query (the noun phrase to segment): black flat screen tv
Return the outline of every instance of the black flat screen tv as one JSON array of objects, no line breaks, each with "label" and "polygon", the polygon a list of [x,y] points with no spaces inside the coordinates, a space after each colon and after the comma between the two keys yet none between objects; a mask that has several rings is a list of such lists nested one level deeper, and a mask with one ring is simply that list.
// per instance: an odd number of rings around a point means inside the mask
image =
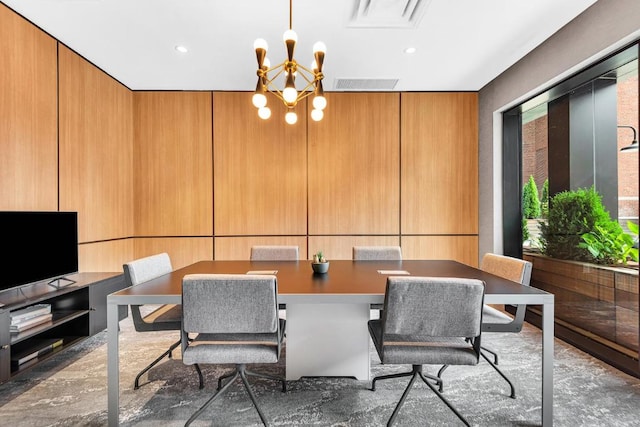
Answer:
[{"label": "black flat screen tv", "polygon": [[41,211],[0,211],[0,238],[3,243],[2,267],[0,271],[0,291],[43,281],[51,283],[67,275],[78,272],[78,229],[77,212]]}]

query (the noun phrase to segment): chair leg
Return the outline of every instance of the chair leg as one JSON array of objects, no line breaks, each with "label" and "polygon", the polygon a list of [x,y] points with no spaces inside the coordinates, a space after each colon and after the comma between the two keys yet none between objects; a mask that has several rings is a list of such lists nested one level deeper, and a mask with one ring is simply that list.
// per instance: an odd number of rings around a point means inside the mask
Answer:
[{"label": "chair leg", "polygon": [[253,376],[272,380],[281,382],[282,384],[282,392],[286,392],[287,390],[286,385],[286,381],[285,379],[261,373],[254,372],[247,369],[245,369],[245,374],[248,376]]},{"label": "chair leg", "polygon": [[409,373],[411,379],[409,383],[405,389],[400,400],[396,406],[390,418],[387,423],[387,427],[392,426],[398,413],[404,402],[417,377],[417,373],[415,369],[416,364],[414,366],[413,372]]},{"label": "chair leg", "polygon": [[194,364],[195,369],[199,377],[199,389],[203,389],[204,387],[204,380],[202,372],[198,364]]},{"label": "chair leg", "polygon": [[180,340],[175,343],[171,345],[169,349],[163,353],[150,364],[146,367],[136,376],[134,384],[134,388],[136,391],[140,387],[139,383],[140,377],[148,371],[165,357],[170,355],[174,349],[178,347],[181,343]]},{"label": "chair leg", "polygon": [[515,387],[514,386],[507,376],[497,367],[495,363],[493,363],[481,350],[480,354],[498,373],[509,384],[511,391],[510,397],[515,399],[516,397]]},{"label": "chair leg", "polygon": [[494,362],[496,365],[499,364],[498,359],[498,353],[486,347],[482,346],[481,347],[481,351],[485,351],[493,355],[494,357]]},{"label": "chair leg", "polygon": [[188,427],[205,409],[231,385],[240,374],[238,371],[234,371],[233,378],[225,384],[223,388],[219,390],[203,405],[189,418],[185,424],[185,427]]},{"label": "chair leg", "polygon": [[259,415],[265,427],[268,425],[267,421],[259,406],[257,402],[254,394],[252,390],[246,377],[246,368],[244,364],[242,364],[237,366],[237,369],[251,400]]},{"label": "chair leg", "polygon": [[[467,426],[471,426],[468,422],[456,409],[444,396],[443,394],[438,391],[434,385],[426,379],[422,373],[422,366],[418,365],[419,367],[418,374],[432,391],[448,406],[451,411],[455,413],[458,418]],[[416,365],[414,365],[414,370],[416,369]]]},{"label": "chair leg", "polygon": [[404,373],[392,374],[384,375],[375,377],[372,381],[372,384],[370,389],[371,391],[375,391],[375,385],[376,381],[381,380],[411,376],[413,375],[413,372],[402,372]]},{"label": "chair leg", "polygon": [[438,377],[441,381],[439,389],[440,392],[443,392],[443,384],[442,375],[449,365],[443,365],[439,370],[437,374],[437,379]]},{"label": "chair leg", "polygon": [[222,381],[227,378],[234,376],[236,372],[234,370],[229,373],[222,376],[218,379],[218,385],[217,390],[220,390],[222,387]]}]

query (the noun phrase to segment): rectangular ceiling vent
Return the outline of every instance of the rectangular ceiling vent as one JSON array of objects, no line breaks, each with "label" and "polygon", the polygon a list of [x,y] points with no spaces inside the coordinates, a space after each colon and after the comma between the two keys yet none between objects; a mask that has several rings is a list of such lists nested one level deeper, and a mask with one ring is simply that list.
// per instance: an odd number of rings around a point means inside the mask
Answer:
[{"label": "rectangular ceiling vent", "polygon": [[393,90],[399,79],[357,79],[335,78],[334,90],[353,91],[365,91],[369,90],[373,91],[377,90],[381,91],[388,90]]},{"label": "rectangular ceiling vent", "polygon": [[413,28],[417,27],[431,0],[354,0],[354,11],[347,27],[355,28]]}]

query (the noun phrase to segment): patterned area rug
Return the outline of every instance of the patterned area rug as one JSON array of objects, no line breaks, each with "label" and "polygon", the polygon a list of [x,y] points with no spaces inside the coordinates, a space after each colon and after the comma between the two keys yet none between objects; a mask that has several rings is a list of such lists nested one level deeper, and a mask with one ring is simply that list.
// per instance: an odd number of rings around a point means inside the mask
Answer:
[{"label": "patterned area rug", "polygon": [[[106,331],[56,355],[35,368],[0,386],[0,419],[3,426],[105,426],[107,422]],[[473,426],[532,426],[541,424],[541,335],[539,329],[526,325],[521,334],[484,334],[482,344],[499,352],[501,367],[516,385],[517,399],[510,399],[508,385],[484,360],[474,367],[450,367],[445,374],[445,395]],[[135,332],[129,318],[121,322],[120,347],[121,373],[120,398],[120,423],[125,426],[181,426],[215,391],[218,377],[229,371],[228,365],[203,366],[206,387],[200,391],[194,367],[183,365],[178,350],[172,359],[166,359],[144,376],[140,390],[133,390],[134,378],[139,371],[178,339],[177,333],[158,332],[141,334]],[[346,378],[308,378],[289,382],[286,394],[272,381],[249,377],[258,401],[270,424],[276,426],[384,426],[408,382],[408,378],[379,381],[375,393],[369,390],[370,382]],[[640,426],[640,379],[629,376],[556,339],[554,379],[554,426]],[[260,420],[239,379],[194,422],[192,426],[260,426]],[[463,425],[426,385],[416,382],[396,420],[396,426]],[[372,347],[371,355],[372,375],[408,371],[411,366],[383,366]],[[249,369],[276,375],[284,375],[286,348],[280,363],[272,365],[252,365]],[[425,371],[434,374],[438,366],[425,366]]]}]

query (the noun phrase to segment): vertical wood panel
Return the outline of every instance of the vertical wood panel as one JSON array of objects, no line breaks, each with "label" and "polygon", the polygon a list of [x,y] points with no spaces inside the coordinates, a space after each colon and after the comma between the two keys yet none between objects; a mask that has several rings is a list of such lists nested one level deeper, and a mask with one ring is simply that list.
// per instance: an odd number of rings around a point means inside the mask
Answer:
[{"label": "vertical wood panel", "polygon": [[399,178],[399,93],[332,93],[326,95],[328,102],[324,119],[319,122],[309,122],[309,234],[390,234],[399,233]]},{"label": "vertical wood panel", "polygon": [[60,157],[60,210],[78,211],[79,242],[85,242],[130,237],[133,230],[133,147],[132,94],[128,89],[61,44],[59,50]]},{"label": "vertical wood panel", "polygon": [[122,264],[134,258],[133,247],[133,239],[123,239],[103,242],[88,243],[79,245],[79,271],[84,272],[123,272]]},{"label": "vertical wood panel", "polygon": [[0,3],[0,210],[58,210],[57,185],[57,144],[56,41]]},{"label": "vertical wood panel", "polygon": [[135,236],[197,236],[212,235],[213,204],[212,199],[212,145],[211,92],[134,92],[134,160]]},{"label": "vertical wood panel", "polygon": [[297,245],[299,249],[299,260],[307,259],[307,238],[303,236],[256,236],[252,237],[215,237],[215,260],[248,260],[250,257],[250,250],[252,245]]},{"label": "vertical wood panel", "polygon": [[309,236],[309,253],[312,255],[321,250],[328,260],[335,259],[352,259],[352,250],[353,246],[398,246],[400,239],[398,236]]},{"label": "vertical wood panel", "polygon": [[478,236],[403,236],[402,241],[403,259],[452,259],[474,267],[478,266]]},{"label": "vertical wood panel", "polygon": [[214,97],[214,148],[215,236],[242,235],[303,235],[307,234],[306,221],[306,110],[304,102],[297,106],[298,121],[294,126],[284,123],[284,108],[271,97],[268,101],[273,115],[267,120],[261,120],[251,102],[252,93],[215,92]]},{"label": "vertical wood panel", "polygon": [[402,234],[478,234],[478,113],[476,93],[402,93]]}]

